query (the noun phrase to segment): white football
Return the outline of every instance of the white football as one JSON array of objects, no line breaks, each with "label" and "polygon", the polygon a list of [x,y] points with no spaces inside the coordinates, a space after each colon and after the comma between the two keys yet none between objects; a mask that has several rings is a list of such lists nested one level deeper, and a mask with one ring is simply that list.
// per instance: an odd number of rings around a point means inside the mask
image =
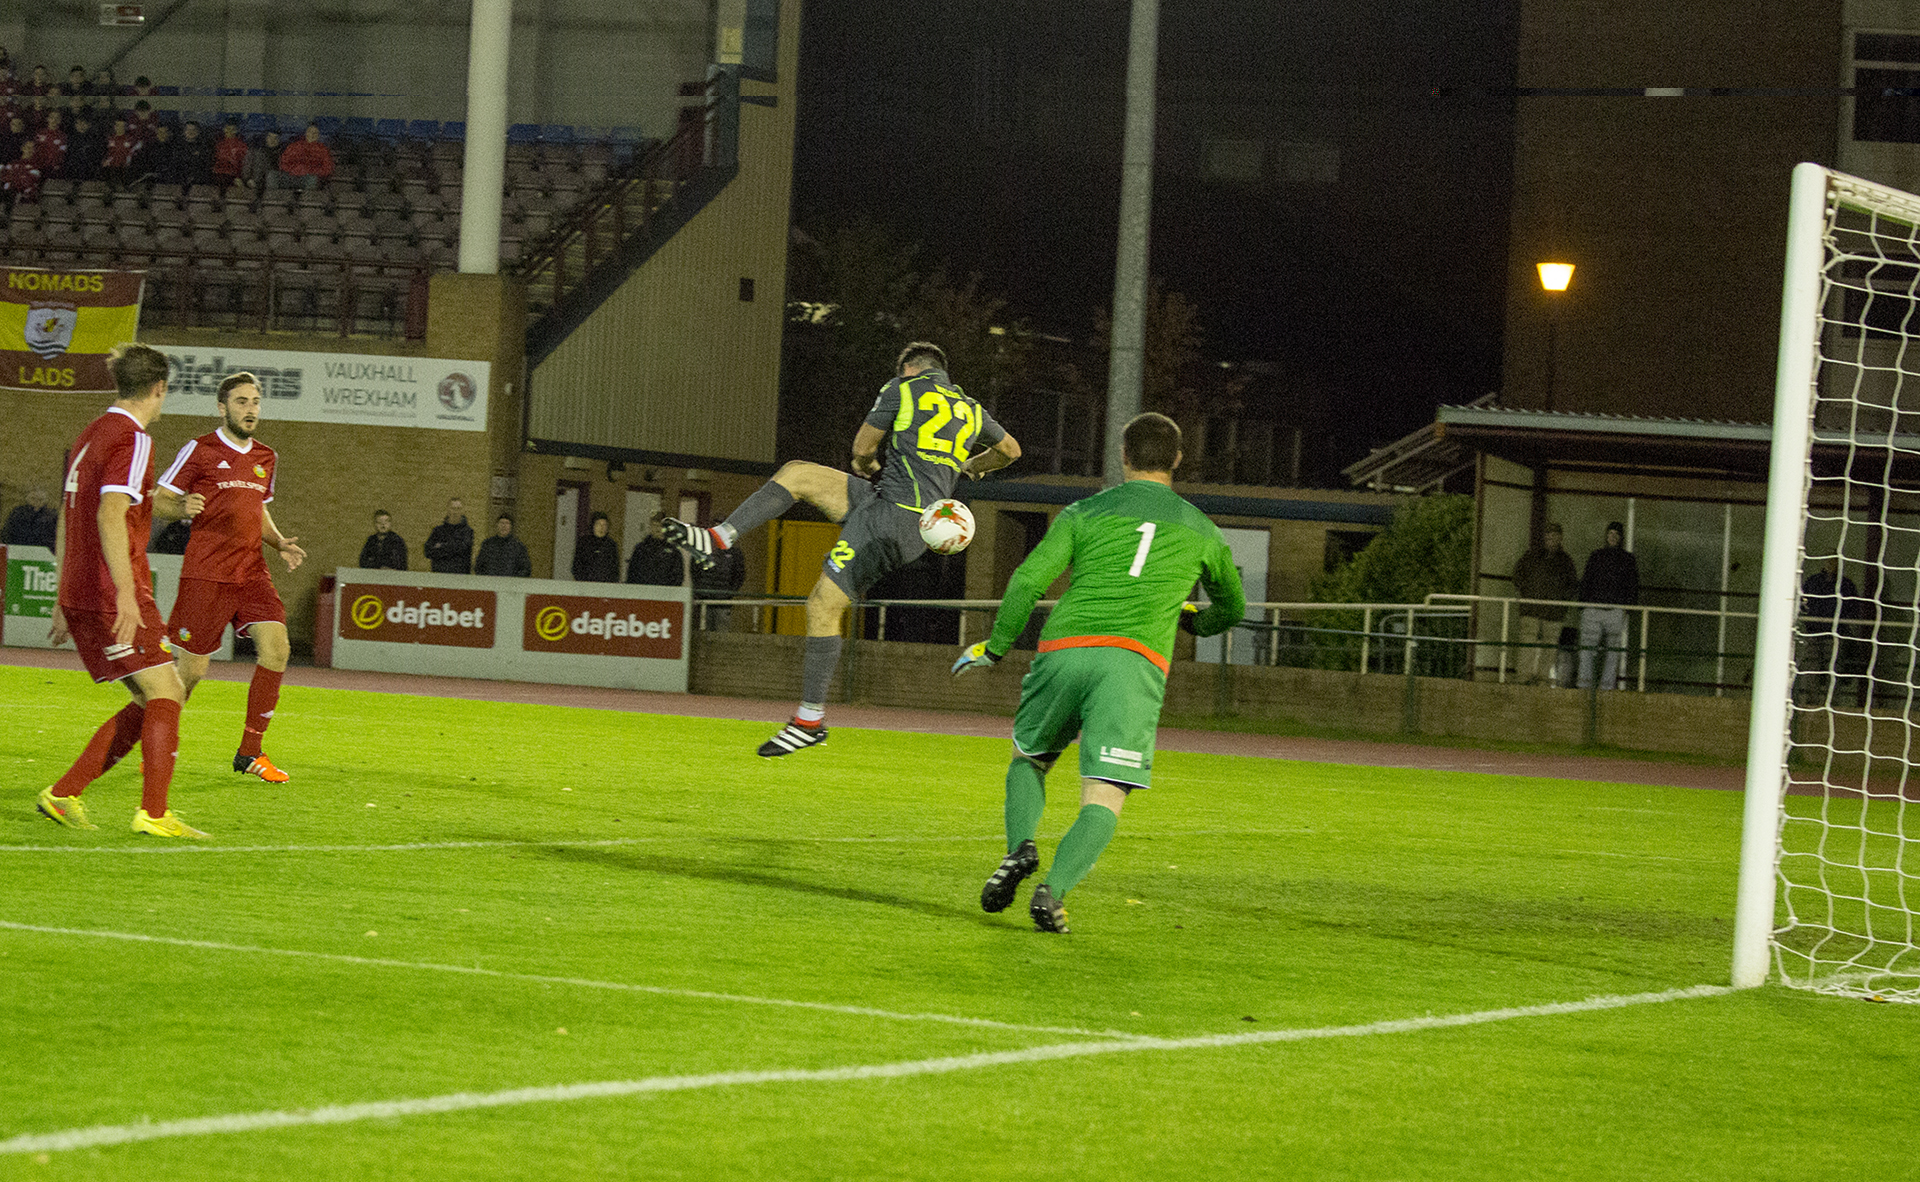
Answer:
[{"label": "white football", "polygon": [[975,521],[967,505],[955,499],[943,499],[929,506],[923,513],[919,522],[919,531],[928,548],[939,554],[955,554],[961,552],[970,544],[975,532]]}]

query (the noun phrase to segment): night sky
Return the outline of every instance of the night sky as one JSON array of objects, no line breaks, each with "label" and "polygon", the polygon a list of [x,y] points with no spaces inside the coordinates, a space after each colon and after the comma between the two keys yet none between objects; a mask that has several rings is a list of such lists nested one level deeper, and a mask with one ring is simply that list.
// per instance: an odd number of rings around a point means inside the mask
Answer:
[{"label": "night sky", "polygon": [[[1344,423],[1352,457],[1431,420],[1435,405],[1468,401],[1498,388],[1511,170],[1513,69],[1517,0],[1411,0],[1397,5],[1281,4],[1274,0],[1161,0],[1152,271],[1199,306],[1213,357],[1271,363],[1262,413]],[[794,216],[803,229],[861,213],[888,225],[961,273],[977,271],[1035,328],[1083,340],[1112,294],[1129,13],[1126,0],[817,0],[804,9]],[[1207,145],[1224,141],[1262,144],[1253,172],[1228,181],[1207,168]]]}]

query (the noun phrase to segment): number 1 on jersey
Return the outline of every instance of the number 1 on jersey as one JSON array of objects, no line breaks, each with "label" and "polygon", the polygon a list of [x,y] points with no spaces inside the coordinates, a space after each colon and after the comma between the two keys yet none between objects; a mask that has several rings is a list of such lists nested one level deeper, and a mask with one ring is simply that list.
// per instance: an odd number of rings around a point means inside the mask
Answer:
[{"label": "number 1 on jersey", "polygon": [[1156,523],[1149,521],[1142,524],[1136,528],[1142,537],[1128,573],[1130,577],[1140,577],[1157,528]]}]

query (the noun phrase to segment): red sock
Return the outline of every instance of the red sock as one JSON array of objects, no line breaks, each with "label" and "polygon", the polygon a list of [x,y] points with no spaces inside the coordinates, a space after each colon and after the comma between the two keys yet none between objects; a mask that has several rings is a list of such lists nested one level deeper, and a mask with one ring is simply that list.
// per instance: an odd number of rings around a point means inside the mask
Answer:
[{"label": "red sock", "polygon": [[140,740],[144,710],[138,703],[130,703],[98,729],[76,762],[54,785],[52,794],[57,797],[79,796],[86,786],[116,764]]},{"label": "red sock", "polygon": [[277,706],[283,672],[256,665],[249,688],[246,722],[238,755],[251,759],[260,755],[264,736]]},{"label": "red sock", "polygon": [[167,796],[177,753],[181,704],[168,699],[153,698],[147,703],[141,735],[143,780],[142,807],[151,817],[160,818],[167,810]]}]

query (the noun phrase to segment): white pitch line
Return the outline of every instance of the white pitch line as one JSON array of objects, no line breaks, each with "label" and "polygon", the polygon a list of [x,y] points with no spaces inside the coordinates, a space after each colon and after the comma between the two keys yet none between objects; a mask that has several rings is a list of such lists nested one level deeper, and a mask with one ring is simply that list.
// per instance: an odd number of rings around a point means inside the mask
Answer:
[{"label": "white pitch line", "polygon": [[1563,1015],[1718,996],[1733,992],[1729,987],[1704,985],[1652,993],[1595,997],[1579,1001],[1322,1028],[1196,1036],[1187,1038],[1068,1043],[969,1055],[810,1070],[792,1069],[730,1072],[580,1083],[287,1110],[275,1110],[123,1125],[103,1125],[39,1134],[21,1134],[0,1142],[0,1154],[64,1151],[173,1138],[385,1119],[541,1103],[568,1102],[635,1095],[778,1083],[832,1083],[916,1077],[1108,1054],[1211,1049],[1453,1028],[1525,1018]]},{"label": "white pitch line", "polygon": [[1006,1031],[1134,1040],[1144,1037],[1130,1032],[1021,1024],[958,1015],[894,1012],[875,1008],[659,986],[487,969],[479,967],[233,944],[145,934],[51,927],[0,920],[0,929],[48,935],[87,937],[215,951],[305,959],[362,966],[448,973],[494,979],[743,1004],[789,1008],[900,1021],[930,1022]]}]

